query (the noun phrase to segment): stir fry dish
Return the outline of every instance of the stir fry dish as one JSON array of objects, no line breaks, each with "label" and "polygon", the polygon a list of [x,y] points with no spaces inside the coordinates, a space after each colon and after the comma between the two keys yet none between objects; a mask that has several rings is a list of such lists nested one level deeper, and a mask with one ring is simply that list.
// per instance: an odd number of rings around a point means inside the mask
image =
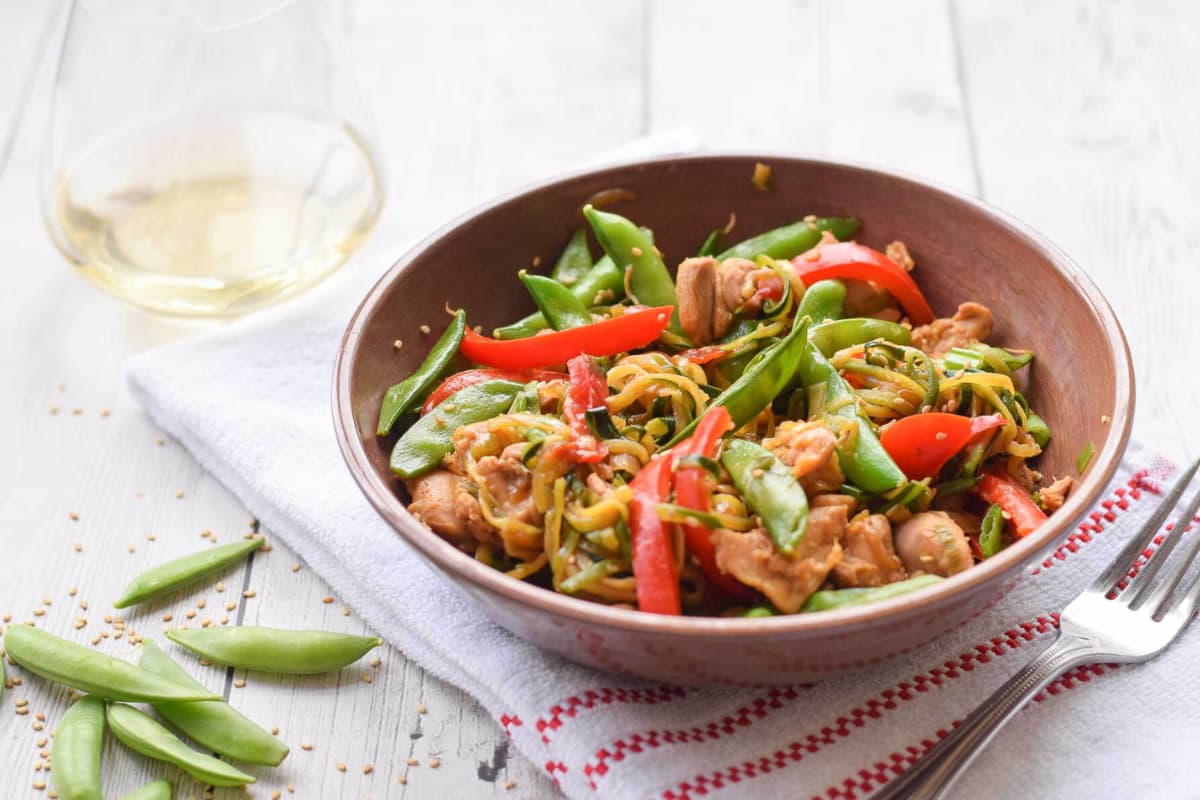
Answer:
[{"label": "stir fry dish", "polygon": [[726,228],[715,232],[671,274],[651,232],[620,215],[587,205],[582,212],[604,255],[594,262],[586,227],[575,232],[549,275],[517,273],[538,311],[487,336],[469,326],[460,309],[417,371],[384,393],[377,435],[395,438],[390,470],[406,484],[409,512],[446,540],[508,576],[579,598],[659,614],[751,616],[816,612],[898,596],[963,572],[1038,528],[1064,501],[1072,479],[1046,481],[1029,464],[1051,440],[1047,423],[1032,410],[1021,391],[1033,353],[990,345],[993,312],[977,302],[963,302],[949,318],[936,318],[912,275],[915,263],[903,242],[893,242],[882,252],[855,242],[858,219],[812,217],[725,247]]}]

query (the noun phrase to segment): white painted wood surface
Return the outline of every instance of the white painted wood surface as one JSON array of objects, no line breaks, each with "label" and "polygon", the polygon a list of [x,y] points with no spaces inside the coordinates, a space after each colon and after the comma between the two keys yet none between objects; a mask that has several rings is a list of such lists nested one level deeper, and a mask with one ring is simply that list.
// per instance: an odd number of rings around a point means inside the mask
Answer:
[{"label": "white painted wood surface", "polygon": [[[1200,12],[1188,2],[1110,3],[843,2],[622,0],[601,4],[461,1],[393,3],[362,0],[351,11],[354,64],[377,120],[390,178],[388,204],[372,239],[347,269],[381,270],[380,254],[498,191],[563,168],[640,134],[689,124],[714,148],[791,150],[882,164],[976,192],[1045,232],[1076,257],[1114,303],[1129,335],[1139,371],[1138,438],[1175,456],[1200,453],[1200,429],[1191,416],[1200,374],[1190,369],[1191,311],[1200,300],[1194,224],[1200,210],[1200,111],[1200,60],[1191,41]],[[85,641],[107,632],[99,649],[128,656],[133,651],[103,619],[116,592],[137,570],[206,545],[202,530],[228,542],[249,530],[249,513],[175,444],[164,440],[123,391],[119,365],[127,355],[198,331],[125,309],[72,275],[43,232],[37,200],[38,161],[64,4],[0,0],[0,364],[4,390],[0,392],[0,612]],[[553,797],[540,769],[508,751],[504,734],[467,696],[427,676],[395,650],[383,650],[378,669],[364,663],[335,676],[288,680],[202,669],[201,678],[265,725],[275,725],[294,751],[279,771],[261,770],[249,797],[294,787],[296,797]],[[252,623],[362,630],[320,580],[279,545],[222,579],[126,616],[127,629],[159,635],[166,615]],[[10,667],[24,681],[0,699],[0,796],[41,797],[34,713],[45,713],[48,731],[63,710],[63,693]],[[114,797],[153,777],[176,773],[108,746],[105,787]],[[180,781],[178,797],[201,796],[204,787]],[[30,716],[12,713],[17,698],[29,698]],[[1038,302],[1034,286],[1022,302]]]}]

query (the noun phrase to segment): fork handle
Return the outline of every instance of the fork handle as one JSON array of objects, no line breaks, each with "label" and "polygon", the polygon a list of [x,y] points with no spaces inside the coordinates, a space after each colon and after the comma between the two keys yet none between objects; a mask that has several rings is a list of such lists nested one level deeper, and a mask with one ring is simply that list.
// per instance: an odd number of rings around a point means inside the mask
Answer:
[{"label": "fork handle", "polygon": [[1084,638],[1061,633],[1051,646],[1010,679],[937,744],[911,769],[884,788],[873,800],[937,800],[1007,721],[1029,700],[1048,685],[1060,674],[1073,667],[1094,661],[1100,654],[1094,643]]}]

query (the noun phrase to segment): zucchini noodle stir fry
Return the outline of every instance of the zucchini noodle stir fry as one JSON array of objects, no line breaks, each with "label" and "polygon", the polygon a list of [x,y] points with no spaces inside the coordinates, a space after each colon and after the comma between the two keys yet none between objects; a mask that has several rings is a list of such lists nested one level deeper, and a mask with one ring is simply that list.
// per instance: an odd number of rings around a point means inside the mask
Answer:
[{"label": "zucchini noodle stir fry", "polygon": [[977,302],[964,302],[949,318],[936,318],[913,278],[914,261],[901,241],[881,252],[854,242],[857,219],[809,217],[724,248],[720,229],[671,274],[649,231],[618,215],[586,206],[583,213],[604,254],[594,261],[586,228],[575,232],[549,275],[518,274],[539,310],[486,336],[468,326],[460,310],[419,369],[384,394],[377,434],[395,439],[390,469],[406,483],[410,512],[455,546],[515,578],[580,598],[660,614],[755,616],[821,611],[893,597],[962,572],[1034,530],[1063,503],[1072,479],[1046,480],[1028,465],[1048,444],[1051,432],[1020,391],[1032,353],[989,345],[993,314]]}]

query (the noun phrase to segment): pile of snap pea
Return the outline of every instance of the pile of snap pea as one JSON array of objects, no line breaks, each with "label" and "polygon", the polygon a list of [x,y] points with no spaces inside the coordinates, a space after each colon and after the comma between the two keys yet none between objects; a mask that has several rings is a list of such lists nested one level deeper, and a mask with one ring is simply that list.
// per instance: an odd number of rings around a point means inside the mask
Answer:
[{"label": "pile of snap pea", "polygon": [[[8,658],[33,674],[83,693],[63,715],[56,728],[53,753],[55,786],[59,800],[102,800],[100,758],[105,729],[128,748],[149,758],[172,764],[208,786],[236,786],[254,783],[256,778],[208,752],[245,764],[279,766],[290,750],[270,732],[250,720],[196,680],[152,640],[142,640],[139,663],[133,664],[95,651],[27,624],[9,626],[2,641]],[[379,638],[321,631],[299,631],[243,626],[230,628],[184,629],[168,631],[168,638],[201,657],[222,665],[271,673],[308,674],[332,671],[348,666],[382,643]],[[194,583],[261,548],[264,539],[256,536],[245,541],[212,548],[162,564],[135,578],[113,605],[120,609]],[[173,791],[170,782],[159,779],[125,796],[124,800],[169,800]],[[130,703],[147,703],[170,728]],[[193,749],[172,730],[183,734],[209,753]]]}]

